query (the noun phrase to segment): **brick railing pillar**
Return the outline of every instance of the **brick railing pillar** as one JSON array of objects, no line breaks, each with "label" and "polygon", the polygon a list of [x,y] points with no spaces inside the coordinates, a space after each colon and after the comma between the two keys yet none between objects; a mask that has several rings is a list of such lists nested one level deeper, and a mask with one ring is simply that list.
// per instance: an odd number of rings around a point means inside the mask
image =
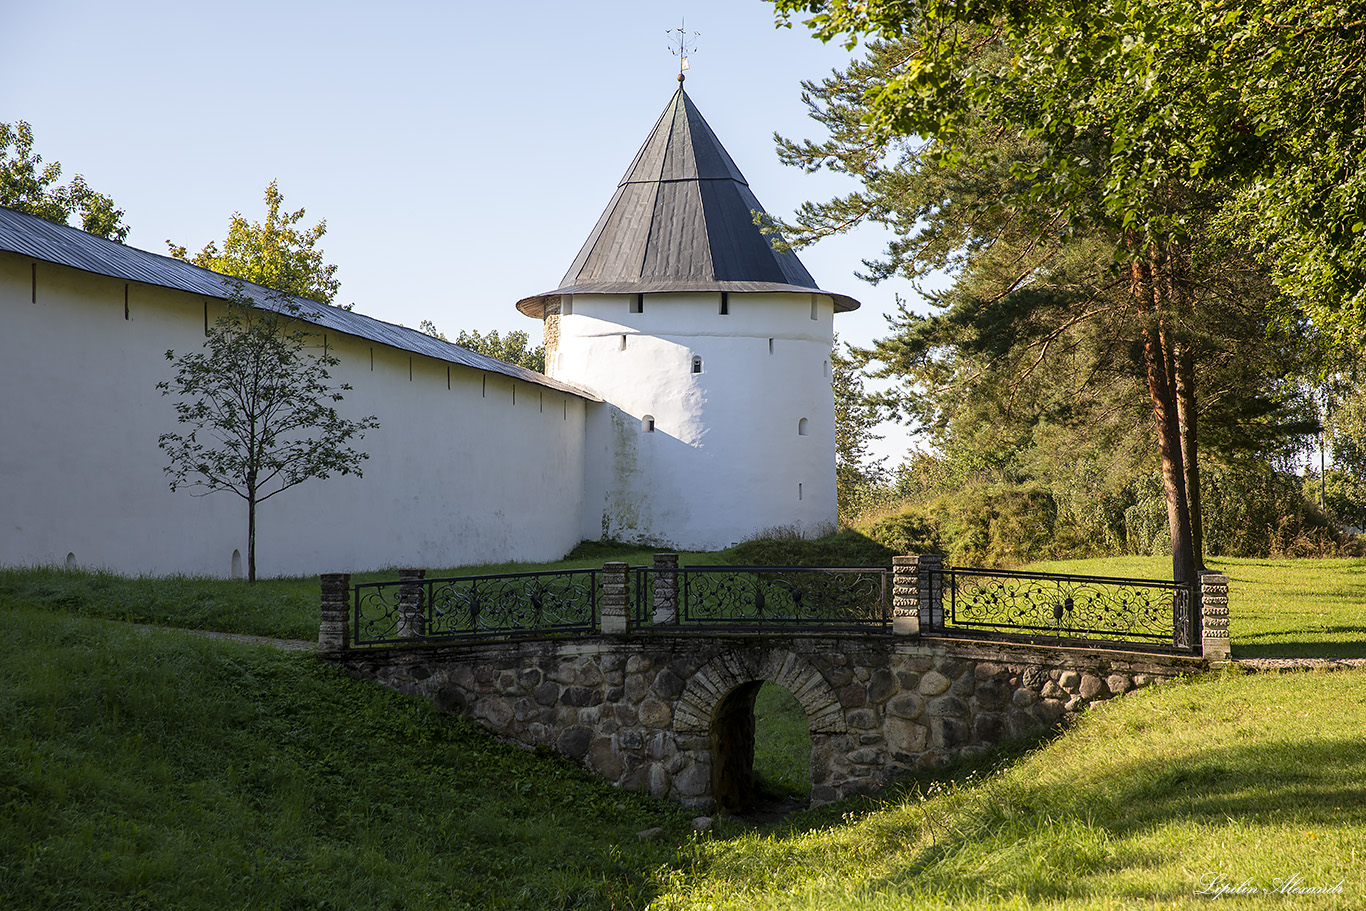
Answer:
[{"label": "brick railing pillar", "polygon": [[319,655],[336,655],[346,650],[349,644],[350,594],[350,574],[344,573],[321,574],[321,619],[318,646]]},{"label": "brick railing pillar", "polygon": [[893,556],[892,607],[892,632],[898,635],[918,635],[920,631],[919,602],[918,556],[914,555]]},{"label": "brick railing pillar", "polygon": [[425,569],[399,569],[399,600],[396,635],[400,638],[411,638],[424,636],[426,632],[425,606],[423,602],[423,587],[420,583],[425,577]]},{"label": "brick railing pillar", "polygon": [[931,630],[942,629],[944,624],[942,583],[942,573],[944,558],[942,554],[923,554],[918,556],[917,574],[919,626],[921,630]]},{"label": "brick railing pillar", "polygon": [[1229,633],[1228,578],[1225,574],[1211,571],[1200,571],[1199,578],[1200,643],[1202,656],[1213,662],[1226,662],[1232,660]]},{"label": "brick railing pillar", "polygon": [[627,631],[628,585],[629,565],[624,562],[609,562],[604,564],[602,572],[602,593],[600,627],[601,632],[605,634],[623,634]]},{"label": "brick railing pillar", "polygon": [[674,625],[678,623],[678,554],[654,554],[653,574],[653,624],[658,625]]}]

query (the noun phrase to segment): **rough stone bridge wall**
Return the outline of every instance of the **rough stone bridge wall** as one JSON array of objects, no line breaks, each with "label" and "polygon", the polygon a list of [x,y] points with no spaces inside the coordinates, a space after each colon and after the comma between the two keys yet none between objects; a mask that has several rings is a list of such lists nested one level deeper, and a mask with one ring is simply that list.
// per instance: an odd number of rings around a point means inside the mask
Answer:
[{"label": "rough stone bridge wall", "polygon": [[1148,684],[1204,669],[1204,659],[1078,649],[999,646],[952,640],[909,639],[888,634],[824,634],[820,636],[723,636],[644,630],[569,640],[462,644],[333,653],[332,658],[357,674],[477,720],[494,733],[529,746],[547,746],[585,764],[612,783],[700,807],[734,805],[751,782],[754,727],[752,705],[758,681],[770,681],[788,688],[805,707],[811,731],[812,804],[874,791],[907,769],[934,764],[1053,726],[1088,705]]}]

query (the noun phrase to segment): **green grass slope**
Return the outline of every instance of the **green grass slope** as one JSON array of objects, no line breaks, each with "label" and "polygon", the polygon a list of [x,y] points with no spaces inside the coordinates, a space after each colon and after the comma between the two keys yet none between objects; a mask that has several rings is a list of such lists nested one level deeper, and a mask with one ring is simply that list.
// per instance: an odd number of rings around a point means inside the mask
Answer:
[{"label": "green grass slope", "polygon": [[839,909],[982,908],[1202,908],[1218,897],[1239,907],[1337,908],[1366,906],[1366,692],[1366,673],[1341,671],[1328,674],[1224,675],[1137,691],[1091,711],[1068,733],[996,773],[903,790],[877,809],[833,819],[817,811],[786,829],[698,845],[690,868],[675,874],[655,909]]},{"label": "green grass slope", "polygon": [[[689,815],[672,805],[620,792],[565,761],[498,744],[467,722],[442,716],[427,704],[351,678],[309,656],[170,633],[137,631],[124,625],[24,608],[0,609],[0,634],[7,645],[0,672],[0,909],[294,909],[629,908],[649,901],[655,868],[672,863],[690,834]],[[666,829],[663,839],[643,842],[635,833],[657,825]]]}]

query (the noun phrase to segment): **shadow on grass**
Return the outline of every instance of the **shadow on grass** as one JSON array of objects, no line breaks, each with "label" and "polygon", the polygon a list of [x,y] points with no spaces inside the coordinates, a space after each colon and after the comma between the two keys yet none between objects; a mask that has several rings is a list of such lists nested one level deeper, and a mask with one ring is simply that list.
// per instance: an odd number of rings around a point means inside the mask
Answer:
[{"label": "shadow on grass", "polygon": [[1316,639],[1296,639],[1294,633],[1276,631],[1238,636],[1232,642],[1232,653],[1235,658],[1273,657],[1278,658],[1366,658],[1366,626],[1345,626],[1339,625],[1319,628],[1312,631]]},{"label": "shadow on grass", "polygon": [[[1055,782],[1022,782],[1016,779],[959,795],[964,798],[944,837],[914,853],[891,875],[872,883],[919,895],[1014,895],[1032,903],[1061,900],[1116,899],[1115,877],[1125,872],[1173,863],[1171,856],[1143,845],[1145,835],[1194,826],[1208,830],[1287,826],[1310,832],[1366,824],[1366,793],[1358,783],[1366,778],[1366,739],[1306,738],[1290,743],[1281,741],[1212,747],[1181,765],[1147,761],[1105,767],[1102,782],[1081,780],[1061,790]],[[1189,897],[1198,879],[1173,883],[1158,894],[1144,887],[1141,897],[1147,902]],[[1227,861],[1255,867],[1259,859],[1243,857],[1230,844]],[[1292,872],[1273,868],[1263,879]]]}]

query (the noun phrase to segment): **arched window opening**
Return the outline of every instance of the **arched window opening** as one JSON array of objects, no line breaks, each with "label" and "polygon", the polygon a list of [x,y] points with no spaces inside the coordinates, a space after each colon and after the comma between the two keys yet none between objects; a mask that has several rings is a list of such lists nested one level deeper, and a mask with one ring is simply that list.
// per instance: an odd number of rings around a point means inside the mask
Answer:
[{"label": "arched window opening", "polygon": [[810,320],[818,320],[818,296],[812,293],[811,298]]},{"label": "arched window opening", "polygon": [[240,550],[234,549],[231,556],[231,564],[230,577],[233,579],[241,579],[243,575],[242,559]]},{"label": "arched window opening", "polygon": [[811,743],[809,723],[805,710],[792,693],[780,686],[762,681],[751,681],[738,686],[717,705],[711,731],[713,795],[721,808],[729,810],[749,810],[775,808],[793,804],[809,797],[811,786]]},{"label": "arched window opening", "polygon": [[702,371],[702,360],[700,356],[693,356],[691,363],[691,372],[694,374],[700,374]]},{"label": "arched window opening", "polygon": [[798,434],[803,436],[808,435],[809,429],[809,420],[806,418],[800,418],[798,425]]},{"label": "arched window opening", "polygon": [[76,560],[74,552],[70,552],[66,555],[65,562],[65,569],[72,569],[76,568]]},{"label": "arched window opening", "polygon": [[655,430],[655,418],[651,415],[647,414],[642,417],[641,426],[642,433],[653,433]]}]

